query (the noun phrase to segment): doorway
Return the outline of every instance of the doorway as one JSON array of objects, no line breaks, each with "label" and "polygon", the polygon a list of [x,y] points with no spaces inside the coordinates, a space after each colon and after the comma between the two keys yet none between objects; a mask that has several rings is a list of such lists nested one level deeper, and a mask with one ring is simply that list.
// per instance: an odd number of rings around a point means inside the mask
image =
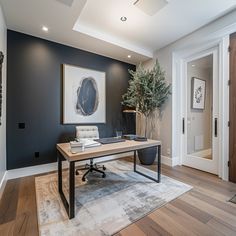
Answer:
[{"label": "doorway", "polygon": [[236,61],[236,33],[235,33],[230,36],[230,89],[229,87],[230,94],[229,98],[230,102],[229,113],[230,113],[229,118],[230,122],[229,133],[229,180],[236,183],[236,65],[235,67]]},{"label": "doorway", "polygon": [[219,114],[219,73],[217,68],[219,68],[218,61],[218,49],[213,49],[208,52],[196,55],[188,59],[184,62],[185,74],[185,78],[183,81],[183,97],[182,101],[183,109],[183,121],[182,155],[182,164],[187,166],[205,171],[214,174],[218,174],[219,150],[219,140],[218,136],[219,130],[218,124]]}]

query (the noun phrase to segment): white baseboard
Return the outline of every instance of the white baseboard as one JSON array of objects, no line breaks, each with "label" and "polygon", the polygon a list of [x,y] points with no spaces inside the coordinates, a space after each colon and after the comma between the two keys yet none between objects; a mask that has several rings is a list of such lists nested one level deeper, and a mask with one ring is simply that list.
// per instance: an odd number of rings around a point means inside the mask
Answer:
[{"label": "white baseboard", "polygon": [[7,180],[7,172],[6,170],[0,182],[0,200],[4,191]]},{"label": "white baseboard", "polygon": [[7,175],[7,180],[12,179],[29,176],[31,175],[35,175],[48,172],[55,171],[57,168],[57,164],[56,162],[54,163],[46,164],[34,166],[29,167],[21,168],[10,170],[8,170]]},{"label": "white baseboard", "polygon": [[[49,172],[54,171],[56,171],[58,167],[56,162],[53,163],[40,165],[22,168],[10,170],[5,173],[5,180],[18,178],[23,177],[40,174]],[[128,156],[132,156],[134,152],[128,152],[130,153],[126,153],[108,156],[101,158],[97,159],[96,161],[97,163],[106,161],[113,160]],[[173,166],[178,165],[177,161],[175,161],[179,159],[175,158],[171,158],[166,156],[162,156],[162,164],[168,165],[169,166]],[[82,162],[77,162],[75,166],[84,165],[89,161],[80,161]],[[63,162],[63,168],[67,168],[68,166],[68,162],[64,161]]]},{"label": "white baseboard", "polygon": [[168,166],[172,166],[172,158],[165,156],[162,155],[161,159],[161,163]]},{"label": "white baseboard", "polygon": [[180,158],[178,157],[172,157],[172,167],[179,165],[181,165],[180,160]]},{"label": "white baseboard", "polygon": [[[5,179],[13,179],[23,177],[40,174],[49,172],[54,171],[56,171],[58,167],[56,162],[53,163],[40,165],[29,167],[22,168],[16,169],[11,170],[7,171],[7,178]],[[96,162],[97,163],[112,160],[124,157],[133,155],[133,152],[128,152],[130,153],[126,153],[108,156],[101,158],[97,159]],[[85,165],[89,161],[80,161],[82,162],[77,162],[76,165],[77,166]],[[68,166],[68,162],[64,161],[63,162],[63,168],[67,168]]]},{"label": "white baseboard", "polygon": [[172,158],[167,156],[163,156],[162,154],[162,159],[161,163],[165,165],[173,167],[179,165],[179,159],[176,157],[172,157]]}]

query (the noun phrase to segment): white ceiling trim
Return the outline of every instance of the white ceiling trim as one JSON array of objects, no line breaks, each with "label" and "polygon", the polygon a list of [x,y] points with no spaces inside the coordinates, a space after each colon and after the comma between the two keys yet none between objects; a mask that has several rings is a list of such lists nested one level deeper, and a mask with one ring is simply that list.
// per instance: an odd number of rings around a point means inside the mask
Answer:
[{"label": "white ceiling trim", "polygon": [[76,31],[90,36],[104,41],[115,45],[142,55],[147,57],[152,58],[153,56],[153,52],[149,50],[144,49],[140,47],[135,46],[134,44],[128,43],[120,39],[104,33],[97,31],[94,30],[88,27],[85,27],[76,23],[72,30],[74,30]]},{"label": "white ceiling trim", "polygon": [[[156,51],[172,43],[224,15],[236,6],[236,0],[224,0],[220,1],[210,0],[167,0],[168,4],[152,16],[145,13],[144,9],[133,5],[136,0],[39,0],[0,0],[6,20],[7,28],[13,30],[67,45],[130,63],[137,64],[152,58]],[[167,1],[165,0],[140,0],[139,3],[143,2],[148,7],[158,1]],[[48,26],[49,30],[46,34],[42,29],[43,25]],[[120,18],[125,15],[128,19],[127,22],[121,22]],[[126,57],[131,54],[131,58]]]}]

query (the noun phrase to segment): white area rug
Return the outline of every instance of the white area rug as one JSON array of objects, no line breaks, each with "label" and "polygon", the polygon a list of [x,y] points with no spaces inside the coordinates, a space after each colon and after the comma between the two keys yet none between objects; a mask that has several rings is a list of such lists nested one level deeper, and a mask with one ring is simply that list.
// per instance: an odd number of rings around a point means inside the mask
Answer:
[{"label": "white area rug", "polygon": [[[39,230],[41,235],[48,236],[62,236],[66,235],[71,236],[77,235],[82,236],[91,236],[112,235],[156,209],[162,206],[172,200],[178,197],[192,188],[191,186],[162,175],[161,183],[156,183],[134,172],[132,163],[121,161],[113,161],[105,164],[107,168],[106,173],[107,176],[104,180],[99,174],[93,173],[89,175],[87,182],[81,182],[81,176],[76,176],[76,184],[75,197],[76,205],[75,218],[69,221],[67,215],[58,193],[57,186],[57,173],[53,174],[37,177],[35,181],[36,185],[36,190]],[[65,195],[68,195],[68,171],[63,172],[63,186]],[[154,177],[156,173],[141,167],[138,169]]]}]

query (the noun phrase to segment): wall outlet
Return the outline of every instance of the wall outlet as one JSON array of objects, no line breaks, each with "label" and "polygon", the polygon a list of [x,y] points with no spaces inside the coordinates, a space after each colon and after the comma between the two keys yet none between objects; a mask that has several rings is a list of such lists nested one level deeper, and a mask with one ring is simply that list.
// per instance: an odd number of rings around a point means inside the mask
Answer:
[{"label": "wall outlet", "polygon": [[167,148],[167,154],[170,155],[171,153],[171,152],[170,148]]},{"label": "wall outlet", "polygon": [[35,158],[39,158],[39,152],[35,152]]},{"label": "wall outlet", "polygon": [[25,123],[18,123],[18,128],[21,129],[25,129]]}]

